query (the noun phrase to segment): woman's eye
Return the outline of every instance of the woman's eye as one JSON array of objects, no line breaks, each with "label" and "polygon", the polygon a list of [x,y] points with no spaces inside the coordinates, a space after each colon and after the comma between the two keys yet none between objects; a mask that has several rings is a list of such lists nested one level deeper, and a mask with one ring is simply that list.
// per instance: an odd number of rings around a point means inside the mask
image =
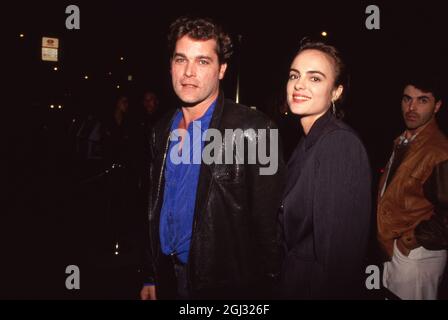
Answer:
[{"label": "woman's eye", "polygon": [[321,78],[316,77],[311,77],[311,81],[316,82],[322,81],[319,79]]},{"label": "woman's eye", "polygon": [[290,74],[289,76],[289,80],[294,80],[298,79],[298,75],[296,74]]}]

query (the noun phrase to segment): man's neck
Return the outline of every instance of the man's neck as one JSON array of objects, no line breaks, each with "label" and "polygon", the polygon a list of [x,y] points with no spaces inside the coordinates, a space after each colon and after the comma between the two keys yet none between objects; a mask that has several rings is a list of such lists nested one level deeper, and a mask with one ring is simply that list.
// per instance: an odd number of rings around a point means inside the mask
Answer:
[{"label": "man's neck", "polygon": [[183,118],[179,124],[179,128],[186,129],[187,129],[190,123],[200,118],[206,113],[208,109],[211,105],[216,99],[218,95],[218,93],[216,93],[216,94],[196,105],[191,107],[182,107]]},{"label": "man's neck", "polygon": [[124,117],[122,112],[120,111],[116,111],[114,115],[115,120],[118,126],[120,126],[121,125],[123,121],[123,117]]},{"label": "man's neck", "polygon": [[433,118],[427,122],[427,123],[422,126],[415,129],[406,129],[405,132],[405,138],[408,139],[409,139],[414,136],[418,134],[422,131],[432,122]]}]

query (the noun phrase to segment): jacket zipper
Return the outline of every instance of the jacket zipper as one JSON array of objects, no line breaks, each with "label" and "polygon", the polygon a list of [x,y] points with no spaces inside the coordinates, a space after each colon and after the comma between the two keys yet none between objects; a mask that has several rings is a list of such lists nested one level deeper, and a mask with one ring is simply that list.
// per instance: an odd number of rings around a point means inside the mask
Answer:
[{"label": "jacket zipper", "polygon": [[[157,188],[157,196],[153,207],[151,207],[151,203],[149,203],[149,213],[148,218],[150,221],[152,214],[152,213],[156,208],[159,200],[161,184],[163,176],[164,167],[165,165],[168,148],[169,148],[170,137],[169,135],[167,139],[163,157],[161,169]],[[155,243],[154,242],[152,238],[151,226],[149,229],[149,238],[151,239],[151,243]],[[155,134],[154,132],[153,139],[153,146],[155,142]],[[150,171],[150,178],[152,178],[152,168]],[[151,250],[153,251],[153,257],[155,254],[155,250]],[[153,245],[150,246],[153,247]]]}]

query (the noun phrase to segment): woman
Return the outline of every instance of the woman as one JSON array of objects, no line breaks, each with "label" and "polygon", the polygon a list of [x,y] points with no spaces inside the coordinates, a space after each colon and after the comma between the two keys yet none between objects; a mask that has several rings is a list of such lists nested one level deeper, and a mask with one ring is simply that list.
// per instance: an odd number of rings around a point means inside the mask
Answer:
[{"label": "woman", "polygon": [[353,130],[339,119],[336,103],[341,99],[344,88],[344,66],[338,52],[334,47],[319,42],[309,42],[300,48],[291,65],[287,87],[287,101],[291,112],[300,116],[300,121],[305,134],[294,151],[288,164],[288,179],[282,203],[280,216],[284,233],[285,258],[281,276],[281,294],[283,298],[300,299],[325,299],[356,298],[358,291],[364,283],[362,266],[368,239],[371,207],[370,170],[367,154],[361,141]]}]

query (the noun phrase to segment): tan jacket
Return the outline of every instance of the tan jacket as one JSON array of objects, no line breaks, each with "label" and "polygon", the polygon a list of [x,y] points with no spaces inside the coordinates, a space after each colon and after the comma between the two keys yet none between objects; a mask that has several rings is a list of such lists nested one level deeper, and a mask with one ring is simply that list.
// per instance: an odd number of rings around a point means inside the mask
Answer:
[{"label": "tan jacket", "polygon": [[[406,247],[411,248],[422,245],[426,247],[415,233],[416,228],[423,220],[433,220],[436,211],[444,215],[442,219],[431,221],[430,229],[434,227],[437,231],[429,231],[429,233],[434,232],[443,238],[442,242],[446,242],[447,233],[446,208],[447,195],[446,191],[447,179],[448,139],[439,129],[434,118],[416,137],[410,144],[407,153],[381,198],[381,193],[386,177],[386,172],[382,175],[379,185],[378,206],[377,210],[378,240],[383,250],[390,258],[393,253],[393,240],[401,238]],[[429,192],[438,194],[435,199],[428,199],[428,188],[436,189]],[[440,164],[444,164],[444,170],[437,169]],[[433,186],[432,180],[436,180],[438,187]],[[445,184],[444,188],[439,187],[441,183]],[[440,210],[436,210],[438,205],[442,206]],[[440,176],[440,170],[446,177]],[[432,178],[435,173],[439,177]],[[395,145],[400,140],[396,138]],[[424,229],[428,229],[427,222]]]}]

